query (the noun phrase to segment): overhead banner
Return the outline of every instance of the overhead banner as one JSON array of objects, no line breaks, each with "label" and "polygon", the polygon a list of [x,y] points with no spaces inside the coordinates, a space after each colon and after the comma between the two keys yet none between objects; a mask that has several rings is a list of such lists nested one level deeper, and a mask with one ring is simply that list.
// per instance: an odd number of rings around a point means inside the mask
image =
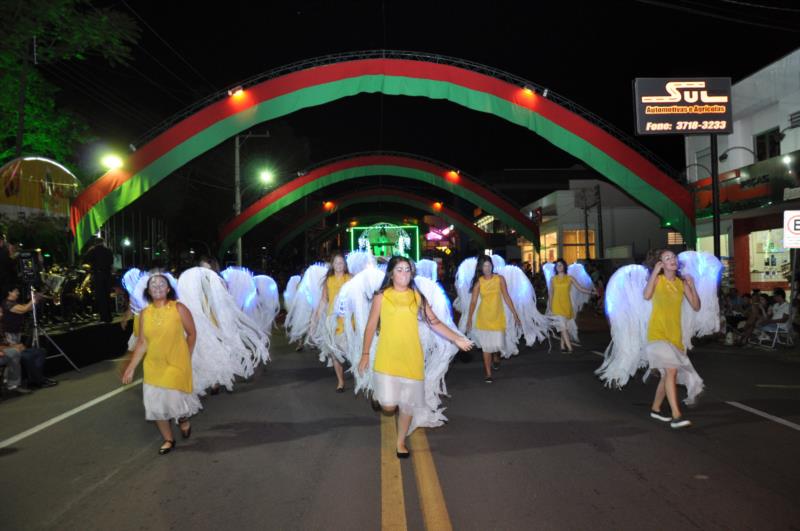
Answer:
[{"label": "overhead banner", "polygon": [[702,134],[732,134],[731,78],[636,78],[634,85],[637,131],[638,135],[652,135],[675,134],[683,135]]}]

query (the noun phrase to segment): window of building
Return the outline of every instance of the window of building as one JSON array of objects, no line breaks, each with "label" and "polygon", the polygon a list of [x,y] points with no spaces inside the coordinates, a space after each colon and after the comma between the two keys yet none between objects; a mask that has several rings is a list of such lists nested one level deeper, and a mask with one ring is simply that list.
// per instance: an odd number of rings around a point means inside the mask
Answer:
[{"label": "window of building", "polygon": [[551,232],[551,233],[540,235],[540,250],[543,261],[548,262],[554,262],[558,257],[558,236],[557,232]]},{"label": "window of building", "polygon": [[710,177],[711,160],[710,147],[697,151],[695,155],[695,162],[696,166],[693,168],[698,181],[699,180],[705,179]]},{"label": "window of building", "polygon": [[790,256],[789,250],[783,248],[783,228],[751,232],[749,237],[750,253],[750,274],[752,283],[765,282],[776,282],[783,283],[787,281],[785,274],[789,272]]},{"label": "window of building", "polygon": [[671,246],[684,245],[684,240],[682,234],[676,231],[669,231],[667,234],[667,245]]},{"label": "window of building", "polygon": [[[571,264],[580,259],[586,259],[586,232],[582,229],[575,230],[562,230],[562,256],[567,263]],[[596,257],[595,234],[594,230],[588,230],[589,242],[589,256],[592,260]]]},{"label": "window of building", "polygon": [[769,159],[780,155],[780,149],[779,128],[775,127],[754,137],[756,160],[761,161]]}]

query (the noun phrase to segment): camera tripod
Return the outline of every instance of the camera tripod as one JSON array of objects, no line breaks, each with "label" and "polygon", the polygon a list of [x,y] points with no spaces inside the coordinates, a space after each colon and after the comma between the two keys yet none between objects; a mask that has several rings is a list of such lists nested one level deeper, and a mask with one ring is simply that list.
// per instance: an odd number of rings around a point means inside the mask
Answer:
[{"label": "camera tripod", "polygon": [[47,338],[59,353],[45,357],[49,359],[61,357],[65,358],[70,365],[78,372],[80,372],[80,370],[77,366],[69,357],[51,337],[44,329],[40,330],[38,324],[35,295],[35,288],[31,285],[30,290],[33,322],[32,341],[32,347],[40,348],[39,338],[40,334]]}]

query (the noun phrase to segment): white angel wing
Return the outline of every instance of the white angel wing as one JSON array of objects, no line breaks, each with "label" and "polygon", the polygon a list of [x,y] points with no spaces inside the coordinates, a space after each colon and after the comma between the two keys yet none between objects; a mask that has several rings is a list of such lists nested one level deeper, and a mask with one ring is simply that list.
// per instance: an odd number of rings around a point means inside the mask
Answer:
[{"label": "white angel wing", "polygon": [[301,275],[293,275],[289,280],[287,284],[286,290],[284,292],[284,308],[287,312],[287,320],[288,318],[288,314],[291,313],[292,304],[295,296],[297,292],[298,286],[301,280]]},{"label": "white angel wing", "polygon": [[548,290],[551,288],[551,282],[555,274],[555,263],[551,262],[548,262],[542,265],[542,270],[544,274]]},{"label": "white angel wing", "polygon": [[506,263],[502,256],[492,254],[491,258],[493,265],[493,270],[495,273],[499,273],[499,270],[506,266]]},{"label": "white angel wing", "polygon": [[256,321],[267,334],[271,332],[274,321],[280,310],[280,303],[277,283],[271,277],[264,275],[259,275],[252,277],[256,288],[255,317]]},{"label": "white angel wing", "polygon": [[469,307],[471,300],[471,284],[474,277],[477,261],[476,257],[471,257],[464,260],[459,266],[456,273],[455,284],[457,293],[457,297],[452,306],[460,313],[458,328],[463,333],[466,329]]},{"label": "white angel wing", "polygon": [[435,261],[428,259],[423,259],[416,262],[416,275],[426,278],[435,282],[437,281],[437,275],[438,265]]},{"label": "white angel wing", "polygon": [[501,269],[499,273],[505,279],[508,291],[522,324],[521,332],[525,335],[526,344],[530,346],[539,341],[543,341],[547,338],[550,320],[539,312],[536,306],[536,296],[530,280],[520,268],[511,264]]},{"label": "white angel wing", "polygon": [[347,267],[348,271],[351,275],[355,275],[362,271],[367,267],[376,265],[375,258],[370,251],[356,250],[347,254],[346,259]]},{"label": "white angel wing", "polygon": [[[440,426],[447,420],[443,413],[444,409],[441,405],[441,395],[447,395],[445,376],[453,358],[458,351],[457,347],[434,331],[424,320],[419,322],[419,332],[425,358],[425,374],[424,378],[425,398],[425,407],[415,409],[412,422],[409,428],[409,434],[418,427],[435,427]],[[440,285],[426,277],[417,274],[415,278],[415,283],[420,292],[425,296],[433,312],[442,324],[454,330],[456,329],[452,316],[450,301]]]},{"label": "white angel wing", "polygon": [[690,275],[693,279],[701,304],[701,309],[697,313],[692,309],[685,297],[682,304],[682,324],[683,342],[687,350],[692,349],[691,338],[713,334],[719,331],[720,321],[718,295],[719,280],[723,265],[713,254],[705,252],[685,251],[678,255],[680,272],[683,276]]},{"label": "white angel wing", "polygon": [[648,278],[648,270],[640,265],[628,265],[617,270],[610,278],[605,292],[605,308],[611,327],[611,342],[605,352],[605,361],[595,372],[608,387],[622,388],[639,369],[646,367],[645,347],[647,343],[647,330],[653,302],[645,300],[643,294]]},{"label": "white angel wing", "polygon": [[136,288],[138,282],[144,273],[137,268],[132,268],[123,275],[122,284],[128,293],[131,307],[133,313],[138,315],[147,304],[145,300],[136,295]]},{"label": "white angel wing", "polygon": [[252,316],[252,312],[255,305],[255,300],[257,292],[252,273],[247,268],[229,267],[221,273],[226,283],[229,294],[230,293],[239,309]]},{"label": "white angel wing", "polygon": [[[585,270],[583,264],[576,263],[568,266],[567,274],[573,278],[583,289],[590,290],[594,287],[591,278]],[[570,290],[570,298],[573,309],[574,315],[578,314],[586,303],[590,300],[591,295],[581,292],[573,287]]]},{"label": "white angel wing", "polygon": [[374,355],[377,344],[376,336],[372,337],[369,368],[363,375],[356,369],[360,361],[364,342],[364,336],[373,297],[385,278],[385,274],[376,268],[368,267],[342,286],[338,296],[334,312],[343,316],[346,324],[344,328],[346,336],[346,357],[351,365],[351,371],[354,375],[355,383],[354,390],[356,394],[362,390],[368,393],[372,391],[372,369],[374,362]]},{"label": "white angel wing", "polygon": [[309,266],[303,276],[292,304],[292,312],[287,317],[285,325],[290,343],[304,340],[310,332],[311,321],[315,311],[320,302],[322,294],[322,284],[328,269],[328,265],[319,263]]}]

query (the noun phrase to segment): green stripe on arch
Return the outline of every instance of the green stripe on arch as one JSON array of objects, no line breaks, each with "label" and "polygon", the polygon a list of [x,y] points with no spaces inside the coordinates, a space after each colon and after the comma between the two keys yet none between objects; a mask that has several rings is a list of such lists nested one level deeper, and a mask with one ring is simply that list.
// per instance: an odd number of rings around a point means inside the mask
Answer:
[{"label": "green stripe on arch", "polygon": [[[378,194],[367,197],[346,197],[335,202],[338,208],[345,208],[352,205],[375,202],[388,202],[402,204],[434,214],[443,218],[465,234],[479,246],[485,247],[489,244],[485,236],[479,235],[482,231],[473,225],[467,225],[444,211],[437,212],[433,210],[432,205],[426,205],[424,201],[384,194]],[[302,221],[284,234],[276,244],[276,252],[280,251],[293,239],[332,213],[326,212],[321,212]]]},{"label": "green stripe on arch", "polygon": [[412,179],[430,184],[446,190],[482,208],[515,229],[523,236],[538,244],[538,236],[530,226],[524,225],[508,213],[503,211],[479,194],[459,185],[445,181],[441,176],[429,172],[397,165],[363,165],[327,174],[289,192],[248,217],[244,218],[240,224],[224,235],[220,247],[220,255],[224,253],[236,240],[279,211],[295,202],[312,193],[334,184],[348,180],[365,177],[383,175]]},{"label": "green stripe on arch", "polygon": [[[667,176],[649,175],[650,183],[618,160],[582,136],[547,118],[532,107],[486,92],[457,84],[457,79],[449,81],[395,75],[367,74],[304,87],[266,100],[219,120],[176,145],[128,178],[122,177],[118,186],[89,207],[87,201],[78,201],[82,208],[89,208],[84,214],[74,208],[72,216],[79,248],[96,232],[109,217],[134,201],[168,175],[193,159],[231,137],[260,123],[284,116],[293,112],[362,93],[414,96],[447,100],[473,110],[492,114],[533,131],[556,146],[586,163],[660,216],[661,220],[682,233],[687,242],[694,241],[694,224],[683,189],[679,189],[683,208],[665,190],[676,189]],[[570,125],[573,131],[581,130],[575,119]],[[659,183],[660,189],[653,184],[653,179],[660,179]],[[268,80],[265,85],[278,80]]]}]

